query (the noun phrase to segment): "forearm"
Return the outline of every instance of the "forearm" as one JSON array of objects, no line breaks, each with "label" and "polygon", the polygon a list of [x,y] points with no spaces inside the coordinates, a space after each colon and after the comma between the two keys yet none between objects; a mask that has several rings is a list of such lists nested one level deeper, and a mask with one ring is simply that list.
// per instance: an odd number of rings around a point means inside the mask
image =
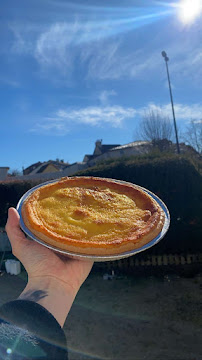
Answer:
[{"label": "forearm", "polygon": [[13,360],[22,359],[38,359],[38,358],[46,360],[67,360],[68,356],[67,351],[67,343],[64,331],[54,317],[47,309],[36,302],[27,300],[22,300],[18,299],[4,304],[0,307],[0,359],[6,359],[11,357],[7,354],[10,353]]},{"label": "forearm", "polygon": [[74,300],[78,290],[66,285],[60,280],[56,278],[47,276],[41,277],[34,277],[29,279],[27,284],[24,290],[19,297],[20,300],[28,300],[33,301],[41,305],[49,311],[53,315],[62,328]]}]

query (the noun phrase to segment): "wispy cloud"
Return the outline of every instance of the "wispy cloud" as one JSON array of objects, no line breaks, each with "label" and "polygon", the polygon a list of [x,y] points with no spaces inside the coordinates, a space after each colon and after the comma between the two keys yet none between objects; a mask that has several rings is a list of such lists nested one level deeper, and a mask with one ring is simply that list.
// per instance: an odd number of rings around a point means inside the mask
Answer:
[{"label": "wispy cloud", "polygon": [[43,69],[51,70],[49,68],[54,68],[60,71],[64,76],[68,73],[73,71],[74,65],[74,61],[77,54],[78,48],[77,50],[79,35],[81,31],[80,26],[76,23],[71,24],[61,23],[57,23],[52,25],[44,32],[40,34],[36,41],[34,52],[34,56],[37,61]]},{"label": "wispy cloud", "polygon": [[[169,64],[173,75],[176,79],[189,77],[194,78],[201,74],[202,46],[200,39],[202,35],[202,27],[200,23],[192,28],[187,32],[175,24],[172,31],[167,32],[167,25],[161,24],[162,34],[154,32],[152,37],[144,38],[144,46],[141,41],[133,41],[131,34],[136,37],[136,30],[140,27],[140,39],[144,35],[141,29],[152,22],[162,18],[173,12],[173,8],[168,6],[166,10],[156,2],[157,7],[133,8],[87,7],[89,11],[84,10],[81,5],[77,6],[72,3],[67,6],[80,11],[76,16],[73,11],[72,20],[56,21],[45,25],[39,24],[21,26],[16,23],[9,26],[15,36],[11,50],[19,55],[28,54],[32,56],[38,64],[40,69],[50,80],[54,77],[63,78],[67,83],[79,68],[82,73],[82,77],[105,80],[110,79],[133,78],[140,77],[145,78],[145,70],[148,77],[159,76],[159,66],[163,67],[161,53],[166,42],[166,50],[173,60]],[[130,40],[133,46],[128,46]]]},{"label": "wispy cloud", "polygon": [[[95,78],[103,80],[108,80],[113,79],[117,80],[122,78],[127,79],[125,78],[145,77],[145,70],[150,77],[154,70],[157,70],[162,61],[159,55],[160,53],[160,49],[156,50],[151,53],[149,57],[146,57],[143,49],[139,49],[134,51],[124,52],[122,48],[123,44],[120,40],[119,42],[110,42],[103,44],[99,44],[95,45],[94,49],[90,48],[89,49],[85,48],[81,56],[82,60],[86,62],[88,70],[87,75],[88,78]],[[105,50],[103,53],[103,47]]]},{"label": "wispy cloud", "polygon": [[64,135],[71,130],[73,126],[82,125],[90,126],[95,127],[101,127],[105,126],[117,128],[122,126],[124,120],[135,117],[136,111],[134,108],[126,108],[116,105],[114,106],[106,106],[94,107],[92,106],[84,108],[76,109],[60,109],[56,111],[55,116],[42,119],[41,121],[36,123],[34,127],[30,130],[31,132],[48,134],[49,135]]},{"label": "wispy cloud", "polygon": [[46,118],[42,119],[42,121],[36,123],[36,124],[28,131],[32,133],[45,135],[50,136],[48,135],[55,136],[62,136],[66,135],[69,131],[67,124],[62,120],[64,119],[57,118],[53,118],[49,117],[51,118]]},{"label": "wispy cloud", "polygon": [[[72,130],[73,127],[80,125],[96,127],[121,128],[127,119],[139,119],[149,110],[161,112],[169,117],[172,116],[170,104],[159,105],[151,103],[142,108],[123,107],[118,105],[110,106],[91,106],[78,109],[60,109],[55,112],[54,116],[41,119],[41,121],[36,123],[30,131],[35,133],[39,133],[47,135],[65,135]],[[196,104],[191,105],[181,104],[176,104],[175,106],[176,116],[177,120],[186,121],[190,121],[190,119],[194,119],[199,122],[202,118],[202,104]]]},{"label": "wispy cloud", "polygon": [[134,117],[136,112],[135,108],[125,108],[116,104],[115,106],[97,107],[92,107],[92,106],[84,108],[77,110],[70,110],[72,111],[64,110],[59,110],[56,115],[57,115],[59,119],[63,119],[63,121],[67,123],[73,121],[77,123],[82,124],[94,126],[102,126],[107,124],[113,127],[120,127],[125,119]]},{"label": "wispy cloud", "polygon": [[24,24],[23,28],[22,25],[17,23],[13,23],[12,25],[10,22],[9,26],[9,30],[13,33],[14,39],[11,45],[10,52],[19,55],[26,55],[28,54],[33,56],[34,47],[35,39],[37,35],[41,29],[41,27],[36,28],[38,27],[32,26],[34,27],[26,26],[28,25]]},{"label": "wispy cloud", "polygon": [[104,90],[100,93],[99,98],[99,99],[102,105],[104,106],[108,105],[109,101],[109,99],[111,96],[115,96],[117,95],[115,91],[113,90]]},{"label": "wispy cloud", "polygon": [[[174,106],[176,117],[176,119],[180,120],[191,121],[189,120],[194,119],[198,120],[202,119],[202,104],[198,104],[198,103],[190,105],[177,103]],[[152,103],[151,103],[146,106],[138,110],[137,111],[138,114],[142,116],[145,112],[150,111],[154,111],[161,112],[167,116],[172,118],[172,115],[171,104],[159,105]]]}]

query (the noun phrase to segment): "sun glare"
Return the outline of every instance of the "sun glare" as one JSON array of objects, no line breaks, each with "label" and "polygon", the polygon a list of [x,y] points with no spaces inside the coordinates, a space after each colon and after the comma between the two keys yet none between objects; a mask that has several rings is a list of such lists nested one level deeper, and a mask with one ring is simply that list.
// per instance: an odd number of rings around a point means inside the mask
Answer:
[{"label": "sun glare", "polygon": [[179,6],[179,15],[182,22],[186,24],[191,23],[202,13],[202,0],[182,0]]}]

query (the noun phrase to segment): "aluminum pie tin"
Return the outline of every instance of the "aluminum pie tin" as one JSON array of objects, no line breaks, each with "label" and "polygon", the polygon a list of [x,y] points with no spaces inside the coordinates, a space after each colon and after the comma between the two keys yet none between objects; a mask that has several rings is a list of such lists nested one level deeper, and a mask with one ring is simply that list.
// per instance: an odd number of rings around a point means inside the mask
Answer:
[{"label": "aluminum pie tin", "polygon": [[[63,250],[46,243],[34,235],[25,225],[23,220],[21,211],[23,203],[27,198],[33,192],[37,189],[45,185],[53,183],[61,180],[61,178],[42,183],[34,187],[29,190],[22,196],[17,205],[17,210],[20,216],[20,226],[22,230],[27,236],[29,239],[33,240],[46,247],[56,252],[67,256],[73,258],[86,260],[90,259],[97,262],[110,261],[118,260],[132,256],[137,254],[150,248],[160,242],[160,240],[164,237],[168,230],[170,225],[170,215],[168,209],[162,200],[156,195],[147,189],[129,182],[107,178],[106,180],[110,180],[122,184],[128,184],[134,186],[134,187],[143,191],[152,197],[160,206],[164,213],[165,217],[164,224],[162,229],[160,233],[152,240],[145,245],[139,248],[119,254],[115,255],[102,255],[98,256],[88,255],[78,253],[74,253],[69,251]],[[106,178],[101,178],[104,180]]]}]

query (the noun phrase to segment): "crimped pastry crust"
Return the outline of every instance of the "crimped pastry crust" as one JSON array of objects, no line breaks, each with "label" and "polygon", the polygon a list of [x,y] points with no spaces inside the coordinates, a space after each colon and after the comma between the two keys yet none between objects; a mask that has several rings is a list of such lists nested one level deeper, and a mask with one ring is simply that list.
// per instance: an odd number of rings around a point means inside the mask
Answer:
[{"label": "crimped pastry crust", "polygon": [[162,229],[165,218],[164,212],[159,205],[152,197],[135,185],[127,183],[116,182],[115,180],[91,177],[68,177],[40,187],[31,193],[23,203],[21,212],[23,220],[27,228],[38,238],[44,242],[57,248],[70,252],[80,254],[101,256],[104,255],[116,255],[139,248],[146,244],[156,237]]}]

